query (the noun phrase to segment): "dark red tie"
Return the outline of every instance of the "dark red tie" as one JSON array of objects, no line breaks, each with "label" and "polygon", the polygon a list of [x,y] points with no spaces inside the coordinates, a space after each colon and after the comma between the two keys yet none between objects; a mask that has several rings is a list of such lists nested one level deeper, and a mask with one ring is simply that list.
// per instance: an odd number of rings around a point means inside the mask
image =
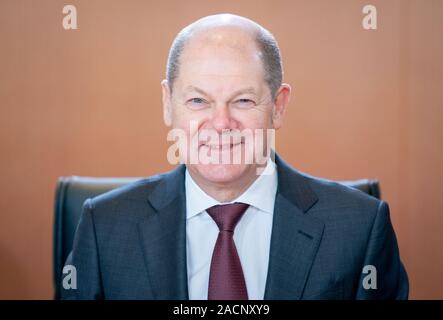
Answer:
[{"label": "dark red tie", "polygon": [[208,292],[208,300],[248,300],[248,295],[243,272],[240,261],[233,238],[234,229],[249,205],[241,203],[234,203],[225,205],[217,205],[207,209],[208,214],[210,215],[219,227],[219,232],[213,253],[210,270]]}]

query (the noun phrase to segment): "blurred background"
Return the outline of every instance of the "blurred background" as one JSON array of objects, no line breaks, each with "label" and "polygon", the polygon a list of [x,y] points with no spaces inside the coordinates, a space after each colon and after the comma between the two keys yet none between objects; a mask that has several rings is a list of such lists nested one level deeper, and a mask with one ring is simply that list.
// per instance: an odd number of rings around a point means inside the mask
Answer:
[{"label": "blurred background", "polygon": [[[98,0],[66,1],[0,0],[0,299],[52,299],[52,236],[54,191],[58,177],[71,175],[92,176],[146,176],[172,169],[166,160],[167,131],[162,122],[160,81],[164,78],[166,58],[172,40],[182,27],[205,15],[226,12],[247,16],[274,32],[282,51],[285,70],[284,80],[293,86],[293,95],[286,116],[284,128],[276,134],[277,151],[295,167],[310,174],[335,179],[378,178],[381,184],[382,198],[390,204],[392,220],[399,240],[400,252],[410,278],[410,297],[414,299],[443,299],[443,197],[439,188],[443,180],[443,0],[302,0],[148,1]],[[377,10],[377,30],[365,30],[362,26],[363,6],[373,4]],[[77,30],[64,30],[62,8],[70,4],[77,8]]]}]

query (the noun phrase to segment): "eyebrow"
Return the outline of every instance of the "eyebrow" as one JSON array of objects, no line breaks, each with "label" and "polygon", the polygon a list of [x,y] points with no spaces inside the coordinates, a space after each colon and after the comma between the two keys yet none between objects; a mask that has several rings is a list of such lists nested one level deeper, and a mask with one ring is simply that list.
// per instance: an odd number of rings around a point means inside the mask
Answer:
[{"label": "eyebrow", "polygon": [[[252,87],[248,87],[246,88],[240,89],[236,91],[232,94],[230,99],[237,96],[241,94],[249,93],[250,94],[256,94],[256,92],[254,88]],[[190,85],[185,88],[186,92],[190,92],[194,91],[206,96],[210,96],[209,94],[204,91],[204,90],[194,86]]]}]

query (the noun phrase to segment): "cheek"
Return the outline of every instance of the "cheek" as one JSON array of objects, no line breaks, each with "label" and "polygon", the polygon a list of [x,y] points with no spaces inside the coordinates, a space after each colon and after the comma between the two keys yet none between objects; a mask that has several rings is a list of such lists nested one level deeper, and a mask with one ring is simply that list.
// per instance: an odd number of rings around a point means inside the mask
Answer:
[{"label": "cheek", "polygon": [[189,112],[186,108],[181,106],[176,106],[178,107],[174,107],[173,112],[172,120],[173,124],[174,127],[184,129],[188,129],[192,120],[199,121],[199,119],[196,115]]},{"label": "cheek", "polygon": [[[265,107],[248,110],[242,110],[230,109],[230,117],[236,122],[239,129],[261,129],[272,128],[272,109],[265,106]],[[187,132],[191,131],[191,137],[197,131],[192,129],[196,127],[201,128],[206,127],[211,120],[211,111],[205,112],[204,111],[194,112],[190,111],[184,107],[174,107],[172,115],[172,126],[175,128],[179,128],[184,130]]]},{"label": "cheek", "polygon": [[174,128],[183,130],[188,138],[193,137],[198,133],[198,130],[204,122],[204,118],[201,114],[188,112],[182,109],[182,112],[178,111],[174,112],[172,120],[172,127]]},{"label": "cheek", "polygon": [[272,114],[267,110],[252,110],[249,112],[245,112],[240,115],[238,115],[237,119],[240,124],[242,128],[258,129],[262,128],[264,129],[272,127]]}]

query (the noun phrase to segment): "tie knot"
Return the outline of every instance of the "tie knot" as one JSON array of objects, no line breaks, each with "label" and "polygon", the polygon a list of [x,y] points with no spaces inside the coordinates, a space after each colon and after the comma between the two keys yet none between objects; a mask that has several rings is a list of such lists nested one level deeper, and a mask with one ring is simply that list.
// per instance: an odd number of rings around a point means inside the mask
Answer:
[{"label": "tie knot", "polygon": [[216,223],[220,231],[228,231],[233,232],[237,224],[246,210],[249,206],[248,204],[240,203],[233,203],[231,204],[221,205],[217,205],[210,208],[206,210],[211,217]]}]

